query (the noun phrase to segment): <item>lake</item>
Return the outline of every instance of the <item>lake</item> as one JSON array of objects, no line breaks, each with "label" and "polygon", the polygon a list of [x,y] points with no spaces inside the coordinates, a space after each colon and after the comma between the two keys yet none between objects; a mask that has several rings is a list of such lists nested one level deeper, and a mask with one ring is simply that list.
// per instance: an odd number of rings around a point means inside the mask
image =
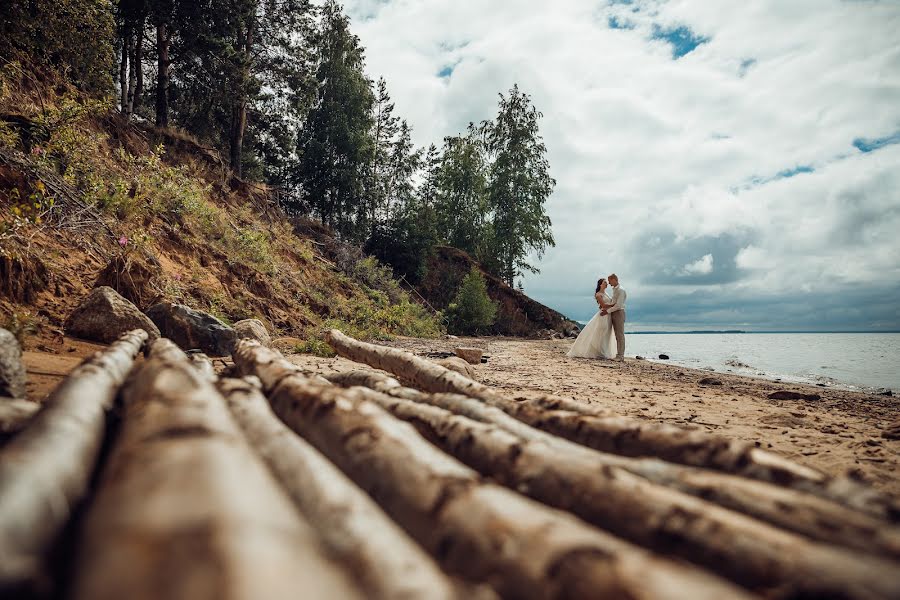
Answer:
[{"label": "lake", "polygon": [[670,360],[663,362],[701,369],[708,368],[723,372],[796,382],[817,384],[821,383],[865,391],[873,391],[884,387],[900,393],[900,333],[748,333],[642,334],[626,333],[626,356],[639,355],[655,361],[660,354],[669,354]]}]

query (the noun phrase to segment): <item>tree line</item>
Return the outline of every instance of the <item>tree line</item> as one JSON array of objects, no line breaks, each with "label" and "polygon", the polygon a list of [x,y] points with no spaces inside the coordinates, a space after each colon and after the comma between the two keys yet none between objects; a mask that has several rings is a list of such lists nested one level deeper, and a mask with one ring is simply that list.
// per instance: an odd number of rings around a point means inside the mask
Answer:
[{"label": "tree line", "polygon": [[332,0],[320,5],[301,0],[9,0],[9,9],[0,22],[0,58],[4,63],[21,56],[65,70],[76,84],[92,94],[111,96],[125,119],[139,119],[163,127],[176,126],[223,151],[235,176],[262,181],[279,189],[283,208],[290,214],[315,216],[347,240],[362,246],[414,283],[423,275],[431,250],[440,243],[463,249],[510,285],[525,271],[537,271],[528,258],[555,244],[544,206],[554,187],[539,126],[541,114],[518,85],[499,95],[496,117],[468,125],[467,130],[424,149],[414,146],[410,125],[396,113],[384,78],[372,81],[365,73],[365,52],[340,4]]}]

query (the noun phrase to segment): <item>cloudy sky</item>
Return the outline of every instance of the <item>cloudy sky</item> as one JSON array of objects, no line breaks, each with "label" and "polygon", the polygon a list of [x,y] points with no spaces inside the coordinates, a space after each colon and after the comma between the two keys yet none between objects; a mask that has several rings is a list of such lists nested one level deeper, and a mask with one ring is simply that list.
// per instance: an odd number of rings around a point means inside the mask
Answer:
[{"label": "cloudy sky", "polygon": [[468,122],[494,117],[498,93],[518,83],[544,115],[541,125],[557,187],[547,206],[557,243],[540,262],[541,273],[525,279],[526,293],[576,319],[586,320],[593,312],[592,292],[597,277],[616,270],[629,294],[630,329],[741,328],[750,330],[827,329],[900,330],[900,0],[846,0],[347,0],[345,7],[366,49],[369,75],[385,77],[399,113],[411,123],[420,146],[462,131]]}]

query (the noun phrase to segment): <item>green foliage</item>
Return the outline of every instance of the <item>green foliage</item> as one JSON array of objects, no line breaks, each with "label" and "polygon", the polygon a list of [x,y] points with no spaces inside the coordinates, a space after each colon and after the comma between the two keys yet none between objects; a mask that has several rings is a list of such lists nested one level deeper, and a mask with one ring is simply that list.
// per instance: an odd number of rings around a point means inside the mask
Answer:
[{"label": "green foliage", "polygon": [[546,248],[555,244],[551,231],[551,222],[544,209],[544,204],[551,194],[556,182],[549,174],[549,163],[546,157],[546,149],[539,131],[538,121],[542,115],[531,103],[531,98],[514,86],[508,96],[500,95],[499,111],[495,121],[482,123],[481,129],[490,163],[490,179],[488,194],[490,209],[493,213],[492,255],[499,263],[499,276],[512,286],[515,277],[526,271],[537,272],[525,259],[532,251],[540,258]]},{"label": "green foliage", "polygon": [[367,213],[363,196],[367,162],[372,150],[371,130],[373,97],[368,80],[363,72],[364,60],[358,39],[350,33],[348,20],[336,3],[330,1],[323,8],[323,25],[316,41],[317,67],[316,72],[317,92],[314,104],[300,132],[298,149],[299,159],[294,183],[301,191],[300,198],[287,205],[291,211],[300,212],[308,207],[326,224],[346,238],[360,241],[366,233],[366,221],[360,219],[360,212]]},{"label": "green foliage", "polygon": [[36,333],[38,328],[38,319],[31,311],[12,311],[5,319],[0,326],[12,333],[22,347],[27,337]]},{"label": "green foliage", "polygon": [[485,233],[489,217],[487,193],[487,167],[483,148],[477,136],[470,130],[469,135],[445,138],[442,156],[436,171],[436,195],[435,200],[439,231],[444,235],[446,244],[463,250],[473,256],[479,256],[485,245]]},{"label": "green foliage", "polygon": [[491,300],[487,293],[485,278],[477,268],[473,267],[469,273],[465,276],[453,301],[449,306],[447,311],[450,322],[450,328],[454,333],[469,334],[482,332],[495,323],[497,312],[497,304]]},{"label": "green foliage", "polygon": [[4,0],[0,22],[0,57],[26,59],[34,66],[42,66],[66,73],[73,84],[90,93],[103,95],[110,92],[113,57],[113,12],[110,0]]},{"label": "green foliage", "polygon": [[12,188],[8,193],[8,208],[0,216],[0,239],[15,235],[20,229],[29,225],[38,225],[42,223],[43,217],[54,205],[54,199],[47,194],[47,190],[43,183],[39,181],[33,186],[33,190],[25,197],[18,188]]}]

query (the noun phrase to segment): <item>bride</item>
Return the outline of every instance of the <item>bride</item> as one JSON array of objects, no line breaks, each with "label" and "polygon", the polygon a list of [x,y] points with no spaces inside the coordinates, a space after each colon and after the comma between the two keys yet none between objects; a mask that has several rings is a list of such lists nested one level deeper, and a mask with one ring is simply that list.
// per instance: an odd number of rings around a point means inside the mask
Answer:
[{"label": "bride", "polygon": [[601,315],[602,309],[612,304],[611,298],[605,293],[608,284],[606,280],[602,278],[598,281],[594,297],[598,304],[598,311],[579,334],[572,347],[566,355],[570,357],[598,358],[611,359],[616,355],[615,341],[609,315]]}]

